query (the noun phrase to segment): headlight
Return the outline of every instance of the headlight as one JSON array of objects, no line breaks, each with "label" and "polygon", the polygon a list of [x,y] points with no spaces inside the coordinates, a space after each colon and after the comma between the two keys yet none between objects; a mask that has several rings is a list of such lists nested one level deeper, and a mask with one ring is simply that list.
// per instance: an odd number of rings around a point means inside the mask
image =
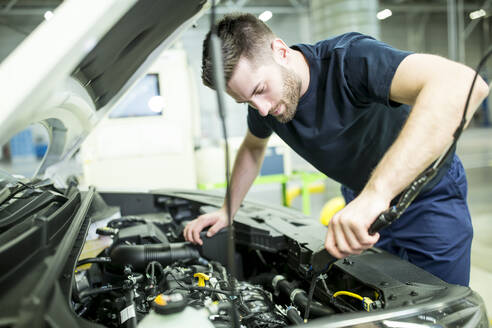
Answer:
[{"label": "headlight", "polygon": [[473,293],[471,296],[452,304],[448,304],[438,309],[407,316],[402,316],[389,319],[373,322],[369,325],[375,325],[379,327],[398,328],[417,328],[444,327],[448,328],[469,327],[481,327],[486,328],[489,326],[484,304],[480,297]]},{"label": "headlight", "polygon": [[349,315],[344,318],[334,319],[323,323],[322,319],[305,327],[355,327],[359,328],[364,327],[399,328],[435,328],[439,327],[452,328],[464,327],[469,328],[488,328],[489,326],[485,306],[483,301],[477,293],[471,293],[465,298],[447,303],[423,305],[419,308],[414,306],[393,311],[375,311],[370,315],[358,315],[357,317]]},{"label": "headlight", "polygon": [[385,320],[381,321],[383,327],[395,328],[426,327],[481,327],[485,328],[488,327],[488,321],[484,304],[482,300],[478,295],[474,293],[465,299],[438,309],[429,311],[405,318],[399,318],[395,320]]}]

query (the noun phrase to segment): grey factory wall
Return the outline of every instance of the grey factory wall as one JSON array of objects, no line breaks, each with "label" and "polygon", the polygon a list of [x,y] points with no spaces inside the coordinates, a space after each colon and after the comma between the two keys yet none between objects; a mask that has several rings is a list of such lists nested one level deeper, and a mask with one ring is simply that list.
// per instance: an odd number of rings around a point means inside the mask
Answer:
[{"label": "grey factory wall", "polygon": [[[448,47],[447,18],[445,13],[428,13],[423,12],[418,14],[413,14],[395,13],[389,18],[380,22],[381,28],[380,39],[395,47],[406,50],[436,54],[443,56],[448,57]],[[486,40],[483,41],[482,24],[478,24],[475,28],[470,36],[466,39],[465,60],[466,64],[473,67],[477,65],[485,50],[492,45],[492,40],[489,35],[488,45]],[[491,74],[492,63],[489,60],[488,69]]]},{"label": "grey factory wall", "polygon": [[[435,54],[449,58],[448,51],[448,43],[447,18],[446,13],[427,13],[424,12],[416,14],[400,13],[395,13],[389,18],[380,22],[380,39],[385,42],[397,48],[417,52]],[[479,23],[470,35],[466,40],[465,45],[465,55],[464,62],[470,67],[475,68],[485,53],[492,45],[492,33],[488,33],[488,40],[487,34],[483,29],[482,23]],[[490,83],[492,79],[492,57],[488,62],[485,70],[482,70],[482,77],[485,73]],[[476,116],[477,120],[472,125],[479,126],[483,125],[483,111],[477,111]],[[492,121],[492,107],[489,95],[489,107],[488,112],[489,122]],[[489,22],[492,23],[492,19],[488,18]],[[490,32],[492,32],[492,25],[490,28]]]},{"label": "grey factory wall", "polygon": [[313,34],[315,39],[320,40],[331,36],[354,31],[370,35],[379,39],[379,26],[376,14],[378,11],[378,0],[312,0],[311,5],[311,15],[314,27]]}]

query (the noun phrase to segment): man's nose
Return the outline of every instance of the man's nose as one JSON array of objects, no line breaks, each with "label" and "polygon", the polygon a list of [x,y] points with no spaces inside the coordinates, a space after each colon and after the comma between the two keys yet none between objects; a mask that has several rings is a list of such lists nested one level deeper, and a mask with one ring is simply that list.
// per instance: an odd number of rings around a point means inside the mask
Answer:
[{"label": "man's nose", "polygon": [[268,115],[270,110],[271,110],[271,104],[267,101],[256,101],[254,104],[254,108],[255,106],[262,117],[263,115],[263,117]]}]

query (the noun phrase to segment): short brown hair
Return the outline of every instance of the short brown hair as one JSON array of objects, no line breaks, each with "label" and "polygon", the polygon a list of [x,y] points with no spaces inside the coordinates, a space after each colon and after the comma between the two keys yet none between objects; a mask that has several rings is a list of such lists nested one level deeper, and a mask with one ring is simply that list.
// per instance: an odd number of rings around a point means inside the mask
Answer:
[{"label": "short brown hair", "polygon": [[[251,14],[244,13],[242,14],[231,14],[224,16],[221,20],[216,23],[217,33],[222,43],[222,49],[224,76],[226,83],[228,83],[241,56],[254,60],[265,57],[265,51],[269,43],[275,38],[274,34],[266,24]],[[211,88],[214,88],[210,42],[210,38],[211,32],[209,31],[206,36],[203,45],[202,70],[202,78],[203,84]]]}]

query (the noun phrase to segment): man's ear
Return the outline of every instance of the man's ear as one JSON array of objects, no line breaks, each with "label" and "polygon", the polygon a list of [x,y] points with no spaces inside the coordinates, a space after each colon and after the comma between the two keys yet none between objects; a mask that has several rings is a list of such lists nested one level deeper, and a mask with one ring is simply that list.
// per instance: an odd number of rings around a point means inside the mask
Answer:
[{"label": "man's ear", "polygon": [[284,43],[284,41],[279,38],[276,38],[272,40],[271,44],[271,48],[273,53],[273,57],[276,62],[280,64],[286,64],[288,57],[290,48]]}]

